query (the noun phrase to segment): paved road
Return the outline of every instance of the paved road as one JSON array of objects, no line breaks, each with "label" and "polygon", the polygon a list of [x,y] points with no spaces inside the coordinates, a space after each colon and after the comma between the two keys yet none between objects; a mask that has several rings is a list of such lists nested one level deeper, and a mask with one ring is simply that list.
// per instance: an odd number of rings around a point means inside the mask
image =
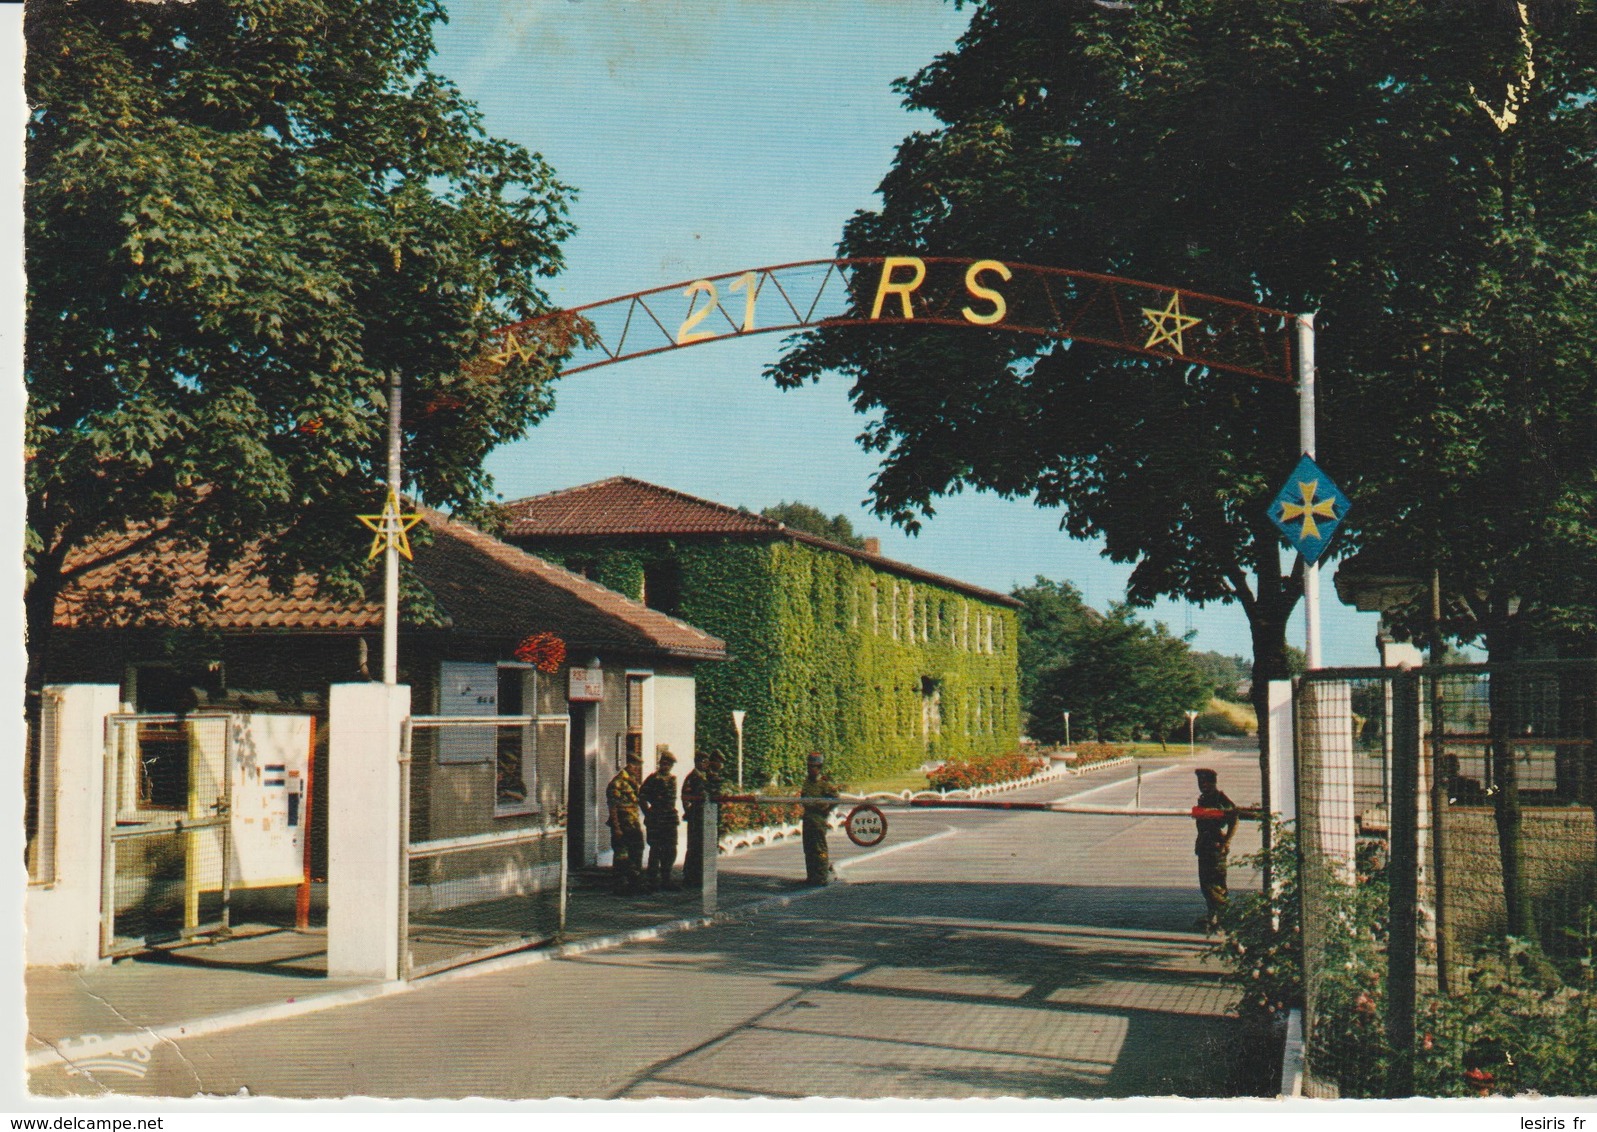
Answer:
[{"label": "paved road", "polygon": [[[111,1070],[72,1077],[59,1065],[37,1070],[30,1083],[38,1093],[161,1095],[249,1093],[290,1097],[486,1097],[811,1096],[882,1097],[1225,1095],[1270,1088],[1270,1069],[1239,1037],[1214,965],[1203,961],[1190,822],[1179,819],[1023,813],[894,811],[888,840],[876,851],[839,853],[843,883],[778,909],[664,939],[542,964],[420,984],[411,992],[303,1017],[153,1047],[141,1079]],[[1099,805],[1129,802],[1134,786],[1110,771],[1008,797],[1039,799],[1074,794]],[[1190,805],[1195,793],[1188,763],[1144,766],[1142,801],[1149,806]],[[724,867],[782,876],[801,875],[798,847],[790,843],[737,856]],[[1238,753],[1214,759],[1224,788],[1241,804],[1258,797],[1256,757]],[[1257,844],[1245,823],[1236,850]]]}]

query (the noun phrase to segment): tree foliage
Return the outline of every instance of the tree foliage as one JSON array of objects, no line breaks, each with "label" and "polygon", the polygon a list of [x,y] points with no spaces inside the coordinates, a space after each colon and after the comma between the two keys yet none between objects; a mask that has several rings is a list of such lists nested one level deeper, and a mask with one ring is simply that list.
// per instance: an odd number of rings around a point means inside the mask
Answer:
[{"label": "tree foliage", "polygon": [[[1320,0],[1168,0],[1122,5],[985,0],[956,48],[899,83],[907,106],[933,114],[937,127],[906,137],[880,187],[882,207],[853,216],[838,245],[841,255],[939,254],[1088,268],[1319,315],[1321,461],[1356,500],[1347,534],[1388,540],[1405,559],[1424,555],[1453,516],[1474,516],[1447,550],[1448,560],[1489,580],[1563,573],[1591,559],[1594,384],[1590,252],[1597,178],[1591,109],[1597,12],[1590,4],[1531,3],[1536,75],[1506,132],[1486,112],[1525,71],[1518,8],[1491,0],[1349,4]],[[1073,343],[971,329],[832,326],[796,338],[771,376],[791,386],[837,370],[851,379],[854,406],[873,417],[863,441],[884,456],[872,488],[876,510],[911,528],[935,512],[936,498],[973,486],[1060,507],[1068,534],[1103,538],[1109,558],[1134,564],[1127,597],[1140,606],[1161,595],[1241,604],[1253,630],[1255,700],[1268,680],[1288,675],[1284,627],[1298,596],[1298,567],[1284,573],[1266,504],[1297,456],[1296,403],[1288,390]],[[1424,367],[1445,327],[1492,328],[1469,352],[1451,350],[1446,380]],[[1416,525],[1422,491],[1449,499],[1441,518]],[[1445,446],[1419,427],[1442,404]],[[1488,565],[1476,534],[1505,553]]]},{"label": "tree foliage", "polygon": [[442,7],[436,0],[198,0],[173,5],[80,0],[29,5],[27,16],[27,383],[29,626],[34,652],[41,653],[59,586],[92,565],[96,536],[154,520],[208,544],[218,560],[264,535],[277,574],[310,567],[350,584],[363,544],[352,517],[381,503],[389,375],[402,377],[408,485],[431,503],[469,508],[490,486],[480,463],[492,446],[517,436],[551,408],[547,383],[560,350],[501,368],[475,363],[489,329],[548,307],[537,279],[559,270],[570,193],[540,156],[484,133],[477,111],[427,65]]},{"label": "tree foliage", "polygon": [[1182,639],[1172,636],[1162,624],[1147,625],[1135,619],[1132,608],[1122,603],[1103,616],[1083,603],[1074,585],[1038,577],[1032,586],[1016,588],[1012,594],[1026,603],[1019,615],[1022,701],[1028,714],[1027,734],[1040,741],[1057,742],[1064,738],[1063,711],[1071,711],[1073,737],[1107,740],[1169,735],[1185,724],[1185,711],[1206,708],[1212,694],[1212,680]]},{"label": "tree foliage", "polygon": [[843,514],[828,517],[823,511],[811,505],[795,501],[781,503],[761,510],[762,517],[780,522],[791,528],[819,536],[834,542],[857,549],[864,549],[864,538],[856,534],[848,517]]},{"label": "tree foliage", "polygon": [[[1030,712],[1040,675],[1068,663],[1071,657],[1074,643],[1088,622],[1101,616],[1085,603],[1077,587],[1067,581],[1054,581],[1039,575],[1031,586],[1016,586],[1010,594],[1024,603],[1018,615],[1018,658],[1022,701]],[[1033,720],[1031,734],[1038,738],[1037,727],[1043,725],[1045,736],[1052,737],[1046,726],[1032,711]]]}]

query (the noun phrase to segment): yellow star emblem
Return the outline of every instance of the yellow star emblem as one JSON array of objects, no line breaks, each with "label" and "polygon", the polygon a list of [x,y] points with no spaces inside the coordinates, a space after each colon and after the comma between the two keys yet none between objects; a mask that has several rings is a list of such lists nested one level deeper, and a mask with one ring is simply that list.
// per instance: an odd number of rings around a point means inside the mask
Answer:
[{"label": "yellow star emblem", "polygon": [[535,352],[530,344],[521,342],[512,330],[506,332],[502,350],[489,355],[490,360],[502,367],[510,361],[512,357],[518,357],[524,362],[530,360]]},{"label": "yellow star emblem", "polygon": [[1318,526],[1315,522],[1316,517],[1336,520],[1334,499],[1316,499],[1320,481],[1315,480],[1297,481],[1303,503],[1282,503],[1281,523],[1302,519],[1299,540],[1316,539],[1321,538]]},{"label": "yellow star emblem", "polygon": [[381,514],[356,516],[360,522],[376,533],[367,560],[375,559],[391,546],[408,560],[413,558],[408,534],[409,530],[422,521],[421,514],[402,514],[397,494],[391,488]]},{"label": "yellow star emblem", "polygon": [[1173,344],[1176,354],[1184,354],[1183,332],[1203,322],[1200,318],[1186,315],[1181,309],[1179,292],[1172,292],[1170,300],[1164,309],[1142,308],[1142,313],[1152,326],[1152,330],[1143,348],[1151,349],[1166,341]]}]

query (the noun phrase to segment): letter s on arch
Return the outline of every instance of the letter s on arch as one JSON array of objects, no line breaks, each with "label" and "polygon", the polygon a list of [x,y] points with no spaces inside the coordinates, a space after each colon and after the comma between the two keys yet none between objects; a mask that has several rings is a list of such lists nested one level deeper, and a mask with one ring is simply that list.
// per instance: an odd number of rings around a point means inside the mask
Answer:
[{"label": "letter s on arch", "polygon": [[993,303],[993,310],[987,313],[978,313],[968,306],[962,308],[962,314],[967,321],[977,325],[991,325],[1002,321],[1007,313],[1007,304],[1001,293],[979,284],[978,276],[984,272],[995,272],[1006,282],[1012,277],[1012,272],[1001,262],[985,258],[971,264],[965,275],[965,285],[968,292],[975,298]]}]

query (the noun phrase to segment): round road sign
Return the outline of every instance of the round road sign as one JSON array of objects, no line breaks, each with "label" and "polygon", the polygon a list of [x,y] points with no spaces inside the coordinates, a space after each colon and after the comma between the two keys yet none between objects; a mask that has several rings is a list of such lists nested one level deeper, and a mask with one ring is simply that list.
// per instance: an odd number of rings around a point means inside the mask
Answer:
[{"label": "round road sign", "polygon": [[885,839],[887,831],[887,820],[882,810],[870,803],[861,803],[850,811],[845,822],[845,830],[850,840],[858,846],[869,848],[881,843]]}]

